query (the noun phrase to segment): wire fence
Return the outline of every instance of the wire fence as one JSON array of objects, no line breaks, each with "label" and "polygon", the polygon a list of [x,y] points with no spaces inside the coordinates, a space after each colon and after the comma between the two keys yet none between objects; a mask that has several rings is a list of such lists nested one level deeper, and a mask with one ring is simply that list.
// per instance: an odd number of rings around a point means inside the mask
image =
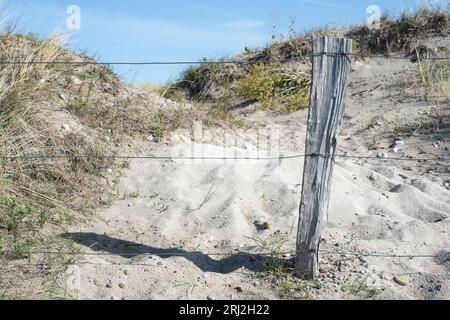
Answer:
[{"label": "wire fence", "polygon": [[[0,155],[0,160],[47,160],[88,158],[95,159],[115,159],[130,160],[135,159],[158,160],[254,160],[261,161],[295,159],[308,157],[337,158],[368,160],[395,161],[420,161],[424,162],[431,161],[450,161],[450,157],[423,158],[411,157],[391,157],[384,154],[382,157],[378,156],[368,156],[341,154],[328,155],[318,154],[299,154],[287,156],[271,157],[218,157],[214,156],[208,157],[191,157],[146,155],[140,156],[130,155],[96,155],[80,154],[78,155]],[[198,64],[202,65],[215,64],[257,64],[265,61],[247,61],[225,60],[223,61],[155,61],[133,62],[108,62],[86,61],[0,61],[0,65],[15,64],[26,64],[35,65],[41,64],[86,65],[193,65]],[[278,62],[282,63],[289,62],[299,58],[303,58],[327,55],[328,56],[348,56],[368,58],[398,59],[407,60],[415,59],[422,60],[450,60],[450,57],[405,57],[390,55],[366,55],[359,53],[335,53],[319,52],[290,57],[285,59],[271,60],[273,62]],[[366,90],[352,94],[352,96],[364,93],[368,90]]]},{"label": "wire fence", "polygon": [[[89,266],[106,268],[121,267],[167,268],[160,260],[153,263],[145,262],[138,260],[131,260],[131,258],[141,257],[158,257],[164,259],[175,257],[183,257],[188,259],[199,258],[211,259],[207,264],[216,263],[219,271],[224,266],[221,264],[230,262],[230,259],[244,257],[260,265],[261,270],[266,270],[267,266],[267,262],[270,258],[283,266],[284,272],[290,270],[294,271],[294,258],[296,253],[288,251],[282,252],[245,252],[237,250],[233,252],[226,253],[202,252],[182,252],[181,249],[160,249],[154,252],[143,252],[139,253],[119,252],[112,253],[106,252],[73,252],[51,251],[33,252],[31,256],[69,256],[76,257],[76,260],[71,262],[70,265],[75,266]],[[446,247],[441,247],[442,250],[436,254],[408,254],[378,253],[319,249],[319,254],[328,255],[339,256],[338,261],[346,261],[350,259],[374,258],[393,259],[432,259],[441,264],[450,262],[450,252]],[[61,260],[57,260],[32,262],[29,257],[28,262],[20,261],[11,263],[16,271],[16,267],[26,267],[37,268],[42,271],[51,272],[56,266],[63,270],[67,270],[68,263]],[[94,261],[80,260],[80,257],[89,257],[120,257],[128,259],[128,262],[118,261]],[[242,268],[242,261],[237,260],[234,265],[229,266],[230,270],[236,268],[232,273],[236,275],[247,276]],[[410,275],[423,274],[420,272],[395,272],[384,270],[381,274],[404,275]],[[345,270],[339,269],[339,273],[354,274],[359,274],[359,270]],[[165,250],[174,252],[161,252]]]},{"label": "wire fence", "polygon": [[326,154],[299,154],[286,156],[270,157],[211,157],[167,156],[143,155],[145,156],[95,155],[89,155],[81,154],[79,155],[41,155],[19,156],[0,156],[0,159],[5,160],[52,160],[65,159],[74,160],[82,158],[89,159],[106,159],[129,160],[208,160],[252,160],[259,161],[280,160],[297,159],[309,157],[334,158],[354,159],[365,160],[396,161],[411,161],[416,162],[439,161],[450,161],[450,157],[421,158],[411,157],[390,157],[385,154],[382,156],[364,156],[340,154],[334,154],[330,155]]},{"label": "wire fence", "polygon": [[[241,61],[237,60],[199,61],[134,61],[136,62],[128,61],[0,61],[0,65],[43,65],[41,64],[50,65],[142,65],[220,65],[225,65],[229,64],[238,65],[247,65],[263,63],[264,59],[253,59],[255,60]],[[362,58],[393,59],[415,61],[426,60],[450,60],[450,57],[422,57],[410,56],[380,55],[376,55],[356,53],[331,53],[323,52],[321,53],[312,53],[290,57],[283,59],[270,59],[271,62],[285,63],[318,56],[344,56]]]},{"label": "wire fence", "polygon": [[[82,158],[126,160],[189,160],[253,160],[258,161],[279,160],[300,159],[308,157],[320,157],[326,159],[332,158],[333,160],[337,158],[345,159],[364,160],[393,161],[429,162],[438,161],[450,161],[450,157],[437,157],[431,158],[407,156],[380,156],[341,154],[325,154],[316,153],[310,154],[281,155],[274,157],[243,157],[237,156],[233,157],[207,156],[200,157],[192,156],[126,155],[101,155],[79,154],[49,155],[0,155],[0,160],[73,160]],[[118,256],[131,258],[138,256],[182,257],[197,256],[219,257],[236,256],[246,256],[250,257],[261,256],[271,256],[274,252],[256,252],[252,253],[237,251],[227,253],[223,252],[182,252],[177,249],[159,249],[153,252],[141,252],[137,253],[123,252],[72,252],[50,251],[33,252],[32,255],[57,255],[80,256]],[[247,61],[230,60],[216,61],[143,61],[139,62],[119,61],[23,61],[0,61],[0,65],[129,65],[231,65],[250,65],[267,62],[262,60],[255,59]],[[403,259],[442,259],[449,262],[449,257],[444,254],[409,254],[375,253],[335,250],[325,250],[319,249],[318,253],[322,254],[346,256]],[[317,56],[343,56],[361,58],[394,59],[415,61],[426,60],[450,60],[450,57],[427,57],[383,55],[367,55],[356,53],[333,54],[322,52],[295,56],[284,59],[270,59],[271,62],[285,63]],[[278,252],[277,254],[295,256],[296,252]],[[362,91],[354,94],[355,96],[366,92]],[[95,264],[89,262],[80,263]],[[36,265],[30,263],[27,265]],[[130,265],[139,265],[131,263]]]},{"label": "wire fence", "polygon": [[[33,256],[43,256],[48,255],[55,256],[59,255],[68,256],[82,256],[87,257],[91,256],[98,257],[117,257],[130,258],[148,256],[171,257],[188,257],[193,256],[200,257],[228,257],[237,256],[260,257],[265,257],[284,258],[288,259],[295,256],[296,252],[291,251],[269,252],[262,251],[252,252],[248,252],[237,250],[230,252],[202,252],[198,251],[192,252],[182,251],[185,249],[177,248],[173,248],[169,249],[155,249],[154,251],[130,252],[90,252],[70,251],[66,252],[62,251],[37,251],[30,254]],[[390,258],[415,259],[416,258],[430,258],[441,259],[446,261],[450,261],[450,251],[445,251],[446,247],[436,247],[441,249],[443,252],[436,254],[409,254],[407,253],[399,254],[376,252],[364,252],[336,250],[328,250],[320,249],[318,250],[319,254],[336,255],[344,256],[365,257]]]}]

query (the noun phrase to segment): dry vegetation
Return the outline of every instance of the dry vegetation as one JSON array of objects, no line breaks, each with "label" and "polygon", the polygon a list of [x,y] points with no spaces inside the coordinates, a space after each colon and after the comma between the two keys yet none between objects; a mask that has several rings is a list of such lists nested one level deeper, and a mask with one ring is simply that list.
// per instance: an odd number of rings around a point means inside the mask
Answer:
[{"label": "dry vegetation", "polygon": [[[443,48],[429,48],[422,45],[423,41],[431,37],[448,37],[450,15],[448,11],[428,6],[421,8],[414,13],[404,13],[397,19],[384,15],[381,21],[381,29],[369,29],[366,25],[344,30],[330,30],[326,28],[309,32],[301,36],[297,36],[291,31],[286,39],[278,39],[264,48],[253,50],[246,49],[245,53],[232,59],[240,64],[209,64],[207,59],[202,60],[207,64],[188,68],[183,72],[178,81],[169,84],[161,90],[165,97],[177,100],[186,98],[190,100],[206,102],[212,105],[236,108],[257,102],[264,109],[276,109],[292,112],[308,107],[309,97],[310,68],[300,68],[295,59],[308,64],[308,59],[304,57],[311,53],[310,35],[314,34],[344,36],[352,38],[354,43],[354,53],[360,54],[361,58],[371,54],[397,54],[406,56],[418,63],[423,56],[439,56]],[[433,66],[423,66],[421,74],[426,86],[436,86],[435,71],[448,80],[448,64],[435,68],[437,64]],[[433,88],[442,92],[443,88]],[[429,81],[431,74],[433,83]]]},{"label": "dry vegetation", "polygon": [[[25,158],[32,157],[104,153],[107,149],[106,143],[100,139],[99,135],[89,131],[81,133],[68,130],[64,132],[52,120],[60,112],[59,95],[65,88],[60,86],[62,79],[66,79],[66,70],[62,65],[35,64],[2,64],[0,68],[0,84],[1,88],[0,103],[0,153],[2,157],[0,162],[0,257],[2,264],[21,259],[29,259],[32,252],[38,248],[63,247],[69,245],[52,237],[56,229],[63,227],[79,214],[85,214],[99,205],[98,194],[102,192],[101,183],[93,183],[102,179],[102,173],[105,167],[109,165],[108,160],[79,158],[53,160]],[[31,36],[15,35],[5,33],[0,35],[0,61],[72,61],[73,57],[60,46],[58,38],[39,41]],[[20,269],[15,269],[17,274],[21,274]]]},{"label": "dry vegetation", "polygon": [[430,6],[423,6],[413,13],[403,12],[398,19],[390,18],[387,13],[381,18],[380,29],[370,29],[367,27],[361,27],[355,28],[344,34],[353,39],[356,43],[357,50],[361,55],[372,54],[393,54],[399,52],[413,57],[416,53],[416,49],[420,44],[421,41],[430,37],[444,37],[448,35],[450,24],[450,15],[448,11]]},{"label": "dry vegetation", "polygon": [[[26,275],[37,273],[37,277],[48,279],[55,257],[45,256],[46,265],[37,271],[23,270],[13,265],[18,261],[30,261],[31,254],[37,250],[50,249],[63,251],[70,243],[55,236],[57,230],[65,228],[67,224],[85,219],[95,208],[108,204],[107,186],[108,176],[107,170],[112,168],[117,175],[121,165],[110,158],[94,157],[82,157],[78,155],[114,155],[125,144],[134,138],[144,138],[151,134],[163,140],[171,131],[181,127],[190,128],[193,119],[202,120],[209,126],[243,127],[249,125],[234,112],[236,107],[256,102],[263,108],[293,112],[308,106],[310,78],[308,70],[290,62],[282,63],[276,61],[303,56],[311,52],[309,38],[300,37],[275,43],[262,50],[249,50],[235,60],[257,64],[209,64],[188,68],[176,82],[158,90],[161,96],[179,102],[175,103],[161,98],[147,90],[123,85],[119,78],[107,67],[91,64],[0,64],[0,298],[15,298],[21,289],[17,284]],[[382,30],[372,31],[366,28],[356,28],[345,33],[357,41],[361,53],[388,53],[399,52],[420,57],[424,51],[417,51],[416,41],[431,34],[441,36],[448,35],[448,12],[432,11],[421,11],[414,15],[404,15],[398,20],[384,19]],[[94,62],[91,58],[70,53],[61,46],[60,38],[56,37],[42,41],[31,36],[2,33],[0,37],[0,62],[13,61],[47,61]],[[420,60],[418,77],[427,90],[441,95],[448,106],[449,61],[428,63]],[[67,265],[71,260],[61,254],[56,259],[57,264]],[[22,293],[29,298],[38,297],[40,290]],[[439,125],[439,108],[443,105],[440,101],[436,106],[437,125]],[[45,156],[69,156],[69,158],[45,159]],[[44,157],[39,159],[26,157]]]},{"label": "dry vegetation", "polygon": [[[111,70],[103,66],[92,64],[8,64],[3,62],[14,61],[34,62],[39,61],[94,62],[88,57],[70,53],[61,46],[61,38],[57,37],[41,41],[31,36],[2,33],[0,39],[0,99],[0,265],[6,266],[19,261],[36,261],[35,251],[64,251],[71,243],[54,236],[69,223],[78,222],[89,217],[96,207],[107,204],[114,195],[108,193],[107,185],[111,178],[108,172],[119,174],[121,163],[105,156],[114,156],[120,148],[134,139],[143,140],[151,134],[158,140],[164,139],[168,133],[180,127],[190,128],[194,119],[203,120],[209,126],[223,125],[234,126],[245,124],[234,113],[223,110],[213,110],[202,105],[194,106],[170,103],[147,91],[125,86]],[[53,256],[40,256],[40,260],[56,262]],[[16,281],[25,273],[14,267]],[[15,291],[2,293],[7,297],[17,297]],[[49,276],[48,269],[53,266],[46,266],[45,271],[38,274]],[[56,261],[59,265],[67,258],[62,255]],[[30,297],[40,294],[39,290],[26,295]],[[6,274],[2,274],[0,281],[5,281]]]}]

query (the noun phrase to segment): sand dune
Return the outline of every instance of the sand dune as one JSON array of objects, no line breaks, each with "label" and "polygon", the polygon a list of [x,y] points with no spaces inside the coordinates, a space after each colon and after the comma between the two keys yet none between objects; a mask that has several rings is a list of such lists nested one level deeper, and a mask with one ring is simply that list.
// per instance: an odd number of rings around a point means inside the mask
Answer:
[{"label": "sand dune", "polygon": [[[101,266],[81,265],[82,284],[81,298],[140,298],[205,299],[210,295],[220,298],[276,298],[276,293],[265,284],[253,285],[251,272],[264,270],[258,263],[239,256],[238,252],[255,252],[255,242],[249,238],[266,237],[278,230],[288,239],[282,249],[293,252],[301,186],[302,159],[290,159],[275,163],[271,161],[251,161],[247,163],[212,163],[187,160],[167,161],[138,160],[133,162],[117,188],[124,193],[136,193],[135,198],[130,197],[116,202],[112,207],[100,213],[99,220],[79,232],[78,239],[83,238],[87,246],[94,244],[98,250],[113,253],[127,252],[154,253],[148,256],[128,257],[88,258],[89,262],[105,264]],[[398,169],[376,166],[362,166],[348,160],[337,163],[334,176],[328,228],[323,238],[328,239],[323,248],[339,243],[339,251],[385,253],[396,255],[434,255],[450,247],[449,230],[450,192],[426,179],[403,179]],[[437,278],[441,288],[432,294],[437,298],[449,297],[448,269],[438,261],[423,258],[401,259],[369,257],[361,266],[353,260],[349,267],[359,272],[379,278],[374,285],[385,289],[382,294],[386,297],[420,298],[424,294],[411,285],[405,289],[392,281],[392,274],[414,273],[411,279]],[[334,290],[334,284],[327,290],[318,290],[314,293],[319,298],[350,298],[348,294]],[[258,231],[257,222],[266,222],[273,226],[270,230]],[[218,146],[206,146],[213,155],[223,151]],[[240,285],[245,295],[238,295],[233,288]],[[124,260],[132,266],[117,266],[113,264]],[[324,254],[323,263],[328,264],[331,258]],[[105,288],[110,279],[114,285],[112,289]],[[186,286],[193,288],[186,297]],[[169,149],[159,151],[167,155]],[[122,272],[126,269],[130,272],[128,276]],[[209,253],[225,254],[218,257]],[[336,284],[339,289],[344,285]]]},{"label": "sand dune", "polygon": [[[265,273],[266,252],[260,255],[254,239],[266,239],[279,244],[286,260],[290,259],[295,248],[295,236],[301,191],[303,158],[280,160],[225,161],[221,160],[133,160],[116,187],[119,197],[110,208],[100,211],[91,224],[75,228],[70,235],[89,252],[107,252],[107,256],[86,256],[70,270],[81,283],[74,289],[80,298],[113,299],[276,299],[282,297],[279,283]],[[450,193],[445,182],[448,177],[448,168],[446,164],[350,159],[338,158],[335,163],[328,223],[321,246],[320,263],[323,273],[318,281],[294,292],[293,298],[340,299],[364,298],[409,299],[448,299],[450,295],[449,257],[450,239]],[[404,97],[397,99],[395,95],[402,76],[410,67],[410,62],[367,61],[354,64],[344,123],[338,144],[339,153],[376,156],[377,152],[385,152],[391,142],[386,132],[406,123],[430,108],[426,101],[412,102]],[[288,114],[241,110],[247,120],[279,130],[281,156],[303,153],[307,111]],[[252,140],[230,146],[223,143],[224,139],[209,139],[202,144],[192,145],[190,137],[179,133],[165,147],[142,147],[142,154],[192,156],[192,151],[203,150],[202,157],[247,156],[257,149]],[[406,137],[406,150],[397,156],[448,156],[446,135],[413,135]],[[366,94],[352,94],[375,86],[374,78],[382,82],[381,88]],[[380,136],[378,150],[367,150],[373,136]],[[433,147],[434,141],[442,141],[439,148]],[[273,150],[261,154],[273,155]]]}]

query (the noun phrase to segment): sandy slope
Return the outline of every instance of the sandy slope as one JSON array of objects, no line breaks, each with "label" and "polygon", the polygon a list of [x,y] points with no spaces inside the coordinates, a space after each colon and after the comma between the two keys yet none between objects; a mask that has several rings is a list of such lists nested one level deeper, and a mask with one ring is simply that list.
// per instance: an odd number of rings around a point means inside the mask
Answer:
[{"label": "sandy slope", "polygon": [[[84,251],[113,254],[105,256],[87,256],[69,270],[68,275],[80,283],[74,289],[80,298],[95,299],[207,299],[280,299],[277,283],[270,282],[263,272],[265,256],[249,257],[246,253],[259,252],[252,238],[283,239],[286,260],[293,250],[301,189],[303,159],[286,159],[281,161],[234,161],[133,160],[117,187],[121,200],[115,201],[111,207],[100,212],[91,224],[78,227],[69,235],[82,245]],[[363,280],[371,288],[380,289],[379,298],[426,298],[441,299],[450,298],[449,254],[450,242],[450,191],[444,186],[449,172],[445,164],[437,165],[439,169],[417,168],[415,163],[398,163],[339,159],[335,167],[328,226],[323,238],[321,261],[323,272],[321,279],[308,290],[311,298],[366,298],[367,291],[349,292],[355,281]],[[376,116],[383,118],[373,130],[380,132],[380,149],[387,148],[389,137],[382,136],[389,126],[430,108],[425,102],[401,100],[391,95],[392,83],[402,80],[396,74],[409,65],[390,64],[379,62],[356,63],[342,132],[339,144],[341,152],[376,155],[377,150],[367,151],[370,134],[355,134]],[[264,112],[248,113],[247,119],[281,129],[282,154],[287,156],[303,152],[306,112],[302,111],[292,115],[268,114]],[[448,135],[439,137],[410,136],[407,140],[406,155],[416,156],[425,150],[428,156],[448,155]],[[223,147],[223,140],[204,146],[204,156],[247,155],[253,148],[251,142],[238,144],[237,148]],[[173,138],[170,145],[142,152],[164,155],[191,155],[187,137],[182,135]],[[370,256],[378,253],[397,255],[441,255],[442,259],[426,257],[415,258]],[[351,95],[376,85],[381,82],[382,88],[366,94]],[[340,255],[335,252],[363,252],[369,256]],[[402,286],[393,281],[395,275],[408,283]],[[437,138],[441,143],[439,149],[432,146]],[[271,224],[268,231],[260,226],[265,223]],[[387,77],[372,80],[379,73]]]}]

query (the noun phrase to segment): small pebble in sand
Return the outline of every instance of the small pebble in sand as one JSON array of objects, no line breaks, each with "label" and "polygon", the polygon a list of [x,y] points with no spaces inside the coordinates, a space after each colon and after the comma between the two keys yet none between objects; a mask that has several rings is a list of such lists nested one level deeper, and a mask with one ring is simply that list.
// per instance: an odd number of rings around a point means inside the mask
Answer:
[{"label": "small pebble in sand", "polygon": [[94,285],[98,286],[96,287],[101,287],[102,285],[100,281],[96,279],[94,279],[93,284],[94,282]]},{"label": "small pebble in sand", "polygon": [[126,269],[123,271],[126,276],[130,275],[129,274],[129,270]]},{"label": "small pebble in sand", "polygon": [[389,147],[389,151],[395,153],[396,153],[403,150],[405,147],[405,143],[402,138],[398,138],[396,139],[395,139],[394,143]]},{"label": "small pebble in sand", "polygon": [[236,288],[235,286],[235,290],[239,293],[242,293],[243,291],[242,287],[238,286]]},{"label": "small pebble in sand", "polygon": [[400,173],[399,176],[403,179],[408,179],[409,177],[405,175]]},{"label": "small pebble in sand", "polygon": [[406,286],[409,282],[408,278],[406,276],[402,276],[398,275],[400,276],[395,276],[393,279],[394,282],[401,286]]},{"label": "small pebble in sand", "polygon": [[125,288],[125,284],[121,283],[119,284],[119,288],[124,289]]},{"label": "small pebble in sand", "polygon": [[207,299],[210,300],[217,300],[216,296],[213,294],[209,294],[211,295],[208,295]]},{"label": "small pebble in sand", "polygon": [[384,153],[379,153],[377,156],[377,158],[382,159],[387,159],[388,158],[388,154]]},{"label": "small pebble in sand", "polygon": [[270,231],[272,228],[272,224],[271,224],[267,222],[259,221],[255,221],[254,224],[258,231]]},{"label": "small pebble in sand", "polygon": [[320,266],[319,272],[322,273],[328,273],[330,270],[331,269],[330,266],[322,266],[321,268]]},{"label": "small pebble in sand", "polygon": [[112,288],[113,286],[113,284],[111,280],[109,280],[108,285],[107,283],[106,288]]},{"label": "small pebble in sand", "polygon": [[269,223],[267,222],[263,224],[264,231],[265,230],[271,230],[272,229],[272,225]]}]

